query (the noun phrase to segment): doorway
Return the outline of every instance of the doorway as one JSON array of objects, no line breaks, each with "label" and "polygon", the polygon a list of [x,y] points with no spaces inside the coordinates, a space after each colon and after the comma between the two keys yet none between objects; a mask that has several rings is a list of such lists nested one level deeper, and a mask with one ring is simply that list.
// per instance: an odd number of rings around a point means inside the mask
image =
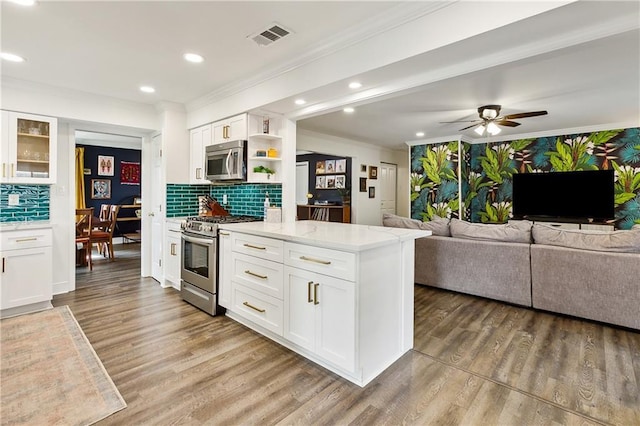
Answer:
[{"label": "doorway", "polygon": [[397,165],[389,163],[380,163],[380,186],[381,208],[381,215],[385,213],[396,214],[397,208]]}]

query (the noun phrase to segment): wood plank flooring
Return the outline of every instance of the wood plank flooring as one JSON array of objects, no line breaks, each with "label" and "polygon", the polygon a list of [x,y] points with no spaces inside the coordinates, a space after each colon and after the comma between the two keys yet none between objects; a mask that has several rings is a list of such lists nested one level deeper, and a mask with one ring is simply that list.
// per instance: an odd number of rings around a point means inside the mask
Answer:
[{"label": "wood plank flooring", "polygon": [[214,318],[183,302],[175,289],[163,289],[152,279],[139,277],[139,245],[129,244],[116,247],[116,262],[96,260],[93,272],[78,269],[76,292],[53,297],[55,306],[68,304],[129,407],[101,421],[101,425],[143,424],[226,425],[246,424],[351,425],[403,424],[494,425],[603,424],[640,425],[640,333],[416,285],[415,310],[416,324],[414,348],[365,388],[358,387],[222,315]]}]

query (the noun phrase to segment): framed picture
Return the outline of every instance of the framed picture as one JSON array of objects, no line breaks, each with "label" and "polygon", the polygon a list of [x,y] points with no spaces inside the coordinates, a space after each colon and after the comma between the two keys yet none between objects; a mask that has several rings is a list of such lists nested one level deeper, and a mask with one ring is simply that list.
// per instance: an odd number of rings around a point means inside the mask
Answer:
[{"label": "framed picture", "polygon": [[339,176],[335,176],[335,188],[345,188],[345,180],[346,176],[342,175],[337,175]]},{"label": "framed picture", "polygon": [[325,162],[323,161],[317,161],[316,164],[316,174],[324,174],[325,172]]},{"label": "framed picture", "polygon": [[332,175],[326,177],[327,179],[327,188],[333,188],[337,187],[335,185],[336,176]]},{"label": "framed picture", "polygon": [[[363,164],[360,165],[360,170],[362,173],[366,173],[367,171],[367,165]],[[364,192],[366,192],[365,190]]]},{"label": "framed picture", "polygon": [[108,179],[91,179],[91,199],[111,199],[111,181]]},{"label": "framed picture", "polygon": [[335,173],[335,160],[325,160],[325,173]]},{"label": "framed picture", "polygon": [[335,172],[338,173],[346,173],[346,159],[340,159],[335,161],[336,168]]},{"label": "framed picture", "polygon": [[360,177],[359,180],[359,191],[362,192],[367,192],[367,178],[365,177]]},{"label": "framed picture", "polygon": [[324,189],[327,187],[326,184],[326,176],[316,176],[316,183],[315,188],[318,189]]},{"label": "framed picture", "polygon": [[97,176],[114,176],[114,156],[106,156],[98,155],[98,160],[97,169],[98,169]]},{"label": "framed picture", "polygon": [[377,166],[369,166],[369,179],[377,179]]},{"label": "framed picture", "polygon": [[369,198],[375,198],[375,187],[371,186],[368,189],[368,194]]}]

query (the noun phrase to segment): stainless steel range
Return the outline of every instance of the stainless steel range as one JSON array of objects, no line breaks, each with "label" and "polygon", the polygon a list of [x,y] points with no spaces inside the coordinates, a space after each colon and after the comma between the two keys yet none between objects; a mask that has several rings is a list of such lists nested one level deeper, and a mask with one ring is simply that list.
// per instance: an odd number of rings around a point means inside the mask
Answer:
[{"label": "stainless steel range", "polygon": [[218,223],[234,223],[259,221],[263,218],[248,216],[200,216],[188,218],[181,226],[182,230],[181,288],[181,295],[184,300],[210,314],[214,316],[219,308],[217,304],[218,272]]}]

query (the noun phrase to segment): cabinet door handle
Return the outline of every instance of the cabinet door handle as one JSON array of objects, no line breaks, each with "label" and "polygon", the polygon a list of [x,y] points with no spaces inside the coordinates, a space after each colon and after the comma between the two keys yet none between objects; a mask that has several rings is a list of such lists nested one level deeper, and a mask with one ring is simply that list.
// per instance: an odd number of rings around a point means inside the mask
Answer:
[{"label": "cabinet door handle", "polygon": [[266,250],[266,247],[257,246],[246,243],[245,242],[244,246],[250,248],[262,250]]},{"label": "cabinet door handle", "polygon": [[324,265],[328,265],[331,264],[331,261],[327,261],[318,259],[311,258],[306,256],[300,256],[301,261],[302,260],[309,261],[322,264]]},{"label": "cabinet door handle", "polygon": [[219,235],[225,236],[229,236],[231,234],[227,233],[229,232],[219,231]]},{"label": "cabinet door handle", "polygon": [[12,162],[11,167],[11,172],[10,177],[14,177],[14,165]]},{"label": "cabinet door handle", "polygon": [[32,238],[27,238],[19,239],[15,240],[17,244],[18,243],[34,241],[37,241],[37,237],[30,237]]},{"label": "cabinet door handle", "polygon": [[176,243],[171,243],[171,247],[170,254],[174,256],[176,255]]},{"label": "cabinet door handle", "polygon": [[2,273],[6,272],[5,271],[5,262],[6,258],[3,257],[2,260]]},{"label": "cabinet door handle", "polygon": [[244,305],[258,312],[263,313],[267,311],[265,309],[261,309],[256,307],[245,301],[243,304]]},{"label": "cabinet door handle", "polygon": [[268,279],[268,276],[264,275],[261,275],[253,272],[249,270],[244,270],[245,274],[248,274],[256,277],[262,279]]},{"label": "cabinet door handle", "polygon": [[201,174],[202,168],[196,168],[196,179],[201,179]]},{"label": "cabinet door handle", "polygon": [[318,305],[319,303],[317,291],[318,291],[319,283],[315,283],[314,286],[314,305]]},{"label": "cabinet door handle", "polygon": [[312,290],[311,288],[313,284],[313,281],[309,281],[308,284],[308,303],[312,303],[313,302],[312,295]]},{"label": "cabinet door handle", "polygon": [[4,179],[6,176],[6,163],[3,163],[3,170],[2,175]]}]

